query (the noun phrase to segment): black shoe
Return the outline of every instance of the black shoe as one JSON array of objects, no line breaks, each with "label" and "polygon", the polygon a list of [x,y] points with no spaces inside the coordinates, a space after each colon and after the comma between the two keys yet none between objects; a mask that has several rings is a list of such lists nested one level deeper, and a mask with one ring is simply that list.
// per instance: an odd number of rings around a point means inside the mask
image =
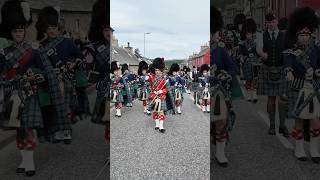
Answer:
[{"label": "black shoe", "polygon": [[274,127],[270,127],[268,131],[268,134],[271,135],[276,135],[276,132]]},{"label": "black shoe", "polygon": [[165,132],[165,129],[160,129],[160,132],[163,133]]},{"label": "black shoe", "polygon": [[289,137],[289,133],[287,128],[285,127],[279,127],[279,133],[283,135],[284,137],[288,138]]},{"label": "black shoe", "polygon": [[311,159],[314,163],[319,164],[320,162],[320,157],[311,157]]},{"label": "black shoe", "polygon": [[64,144],[71,144],[72,140],[70,139],[66,139],[62,141],[64,141]]},{"label": "black shoe", "polygon": [[159,130],[159,127],[155,127],[155,130]]},{"label": "black shoe", "polygon": [[34,170],[32,171],[26,171],[26,173],[25,173],[27,177],[30,177],[35,175],[35,171]]},{"label": "black shoe", "polygon": [[215,160],[216,160],[218,165],[221,167],[226,168],[228,166],[228,162],[219,162],[219,161],[215,156]]},{"label": "black shoe", "polygon": [[256,99],[254,99],[253,102],[255,104],[259,101]]},{"label": "black shoe", "polygon": [[228,162],[220,163],[219,161],[218,164],[220,167],[226,168],[228,166]]},{"label": "black shoe", "polygon": [[25,168],[17,168],[16,171],[16,173],[25,173]]},{"label": "black shoe", "polygon": [[296,158],[300,161],[307,161],[307,157],[298,157]]}]

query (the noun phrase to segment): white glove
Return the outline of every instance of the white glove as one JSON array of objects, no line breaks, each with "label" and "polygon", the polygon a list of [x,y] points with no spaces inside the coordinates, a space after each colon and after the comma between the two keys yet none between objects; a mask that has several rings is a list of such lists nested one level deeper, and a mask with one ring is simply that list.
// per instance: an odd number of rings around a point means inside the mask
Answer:
[{"label": "white glove", "polygon": [[163,92],[163,90],[160,90],[156,92],[157,95],[160,94],[164,93]]},{"label": "white glove", "polygon": [[291,71],[289,73],[288,71],[286,78],[288,79],[286,80],[293,81],[294,79],[294,77]]}]

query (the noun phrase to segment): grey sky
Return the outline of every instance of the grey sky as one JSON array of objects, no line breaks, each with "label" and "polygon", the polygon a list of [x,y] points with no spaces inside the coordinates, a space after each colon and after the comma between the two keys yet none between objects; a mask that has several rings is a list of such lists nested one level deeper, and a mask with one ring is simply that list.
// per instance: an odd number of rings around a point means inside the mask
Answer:
[{"label": "grey sky", "polygon": [[114,34],[118,39],[120,45],[126,45],[128,41],[133,48],[138,48],[143,56],[143,40],[144,32],[150,32],[152,33],[146,36],[146,56],[150,58],[163,57],[166,59],[181,58],[186,58],[194,52],[199,52],[200,46],[209,41],[210,25],[210,0],[110,0],[111,10],[111,25],[115,30]]}]

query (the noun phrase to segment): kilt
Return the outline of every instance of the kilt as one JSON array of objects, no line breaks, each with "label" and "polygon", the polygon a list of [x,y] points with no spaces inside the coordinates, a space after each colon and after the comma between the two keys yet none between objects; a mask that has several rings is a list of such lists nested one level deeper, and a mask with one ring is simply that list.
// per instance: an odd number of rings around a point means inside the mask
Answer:
[{"label": "kilt", "polygon": [[140,96],[138,98],[141,102],[142,100],[143,93],[146,93],[146,99],[147,97],[146,101],[148,99],[149,95],[150,92],[145,88],[143,88],[139,89],[139,91],[138,95]]},{"label": "kilt", "polygon": [[245,80],[252,80],[254,79],[253,64],[254,63],[256,59],[254,58],[248,58],[246,62],[244,63],[242,67],[243,73]]},{"label": "kilt", "polygon": [[[302,119],[295,113],[296,109],[296,106],[297,102],[300,98],[299,99],[299,94],[300,90],[295,89],[291,88],[290,89],[287,94],[288,96],[289,101],[288,104],[288,115],[290,118],[297,119]],[[313,102],[314,104],[314,111],[318,113],[315,114],[319,114],[319,103],[318,105],[319,99],[318,102],[315,98],[316,98],[315,96]],[[309,106],[307,105],[300,114],[300,115],[305,114],[302,112],[309,111],[307,110]],[[307,97],[303,98],[306,99],[306,98]]]},{"label": "kilt", "polygon": [[[122,102],[120,103],[124,102],[124,97],[122,92],[121,94],[121,89],[119,94],[118,92],[118,96],[116,98],[116,102]],[[111,96],[113,96],[113,92],[117,90],[112,90],[111,92]],[[112,100],[112,97],[111,98]]]},{"label": "kilt", "polygon": [[[162,99],[164,100],[161,100],[161,104],[160,111],[166,112],[167,110],[167,104],[166,99]],[[150,104],[148,108],[149,111],[156,112],[154,111],[155,101],[152,102],[150,102]]]},{"label": "kilt", "polygon": [[227,119],[229,111],[228,108],[226,101],[227,97],[225,96],[223,92],[219,91],[216,91],[213,95],[210,100],[211,100],[211,105],[210,103],[211,109],[211,116],[212,122],[223,120],[225,121]]},{"label": "kilt", "polygon": [[199,83],[197,82],[192,82],[191,85],[191,91],[196,92],[198,91],[199,87]]},{"label": "kilt", "polygon": [[[204,93],[205,95],[204,90],[204,88],[202,88],[200,92],[199,90],[199,98],[202,99],[204,98]],[[210,93],[209,88],[208,90],[209,96],[211,96]]]},{"label": "kilt", "polygon": [[77,111],[81,112],[79,113],[91,114],[90,109],[89,101],[88,96],[86,89],[87,88],[80,87],[76,87],[76,89],[78,100],[78,104]]},{"label": "kilt", "polygon": [[284,94],[288,91],[289,86],[289,82],[284,78],[283,72],[281,67],[276,68],[282,73],[282,80],[281,80],[278,82],[270,82],[269,79],[268,72],[269,74],[268,68],[270,67],[263,65],[260,69],[258,75],[257,89],[257,93],[258,95],[273,96],[280,96]]},{"label": "kilt", "polygon": [[77,95],[75,94],[75,90],[73,84],[72,85],[72,81],[69,80],[65,80],[64,83],[64,99],[66,108],[68,113],[72,112],[76,108],[78,104]]},{"label": "kilt", "polygon": [[42,113],[40,107],[39,100],[37,95],[32,95],[34,96],[30,96],[25,99],[25,103],[24,107],[22,111],[21,118],[21,128],[27,129],[28,128],[42,128],[43,126],[43,120]]}]

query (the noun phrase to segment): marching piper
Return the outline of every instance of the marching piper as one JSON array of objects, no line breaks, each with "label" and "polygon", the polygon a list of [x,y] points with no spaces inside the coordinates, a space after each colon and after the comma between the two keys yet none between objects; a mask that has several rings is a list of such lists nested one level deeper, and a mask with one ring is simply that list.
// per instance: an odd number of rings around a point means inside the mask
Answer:
[{"label": "marching piper", "polygon": [[130,107],[132,107],[132,102],[134,97],[133,92],[133,85],[136,80],[135,76],[129,70],[129,65],[127,64],[123,64],[122,67],[121,72],[122,70],[122,76],[124,80],[125,80],[128,85],[128,92],[124,92],[124,94],[126,101],[124,102],[125,106]]},{"label": "marching piper", "polygon": [[[151,92],[149,96],[150,102],[150,106],[148,107],[152,108],[153,114],[153,118],[155,121],[155,129],[160,131],[162,133],[166,132],[165,131],[164,126],[164,122],[166,119],[165,113],[175,113],[174,99],[174,95],[169,91],[167,90],[169,89],[168,84],[165,77],[164,76],[163,71],[165,67],[164,59],[162,58],[156,58],[153,62],[154,74],[151,74],[146,77],[146,81],[150,82],[151,84]],[[150,70],[153,71],[153,69]]]},{"label": "marching piper", "polygon": [[[63,95],[63,100],[59,103],[63,104],[64,102],[64,107],[60,107],[67,111],[67,117],[58,117],[62,120],[60,124],[61,128],[65,129],[55,134],[54,141],[57,142],[62,141],[66,144],[70,144],[72,140],[71,131],[71,127],[70,125],[74,118],[75,109],[77,105],[77,96],[76,92],[75,87],[79,82],[75,78],[75,74],[77,70],[81,70],[83,68],[83,64],[84,56],[71,39],[66,38],[60,35],[58,28],[59,25],[60,13],[58,8],[48,6],[42,9],[39,14],[38,19],[36,23],[37,35],[37,40],[40,40],[39,46],[41,58],[44,59],[49,60],[54,68],[57,74],[59,79],[60,85],[58,86]],[[50,107],[50,102],[44,102],[43,111],[47,114],[53,114],[51,105]],[[50,124],[51,119],[47,121]],[[80,78],[84,79],[87,77],[82,77]]]},{"label": "marching piper", "polygon": [[144,61],[142,61],[139,63],[138,74],[140,76],[139,81],[139,100],[142,101],[143,105],[144,111],[145,114],[151,112],[148,112],[148,106],[147,108],[148,103],[148,99],[150,92],[150,83],[145,81],[147,74],[148,68],[148,64]]},{"label": "marching piper", "polygon": [[217,161],[220,166],[225,167],[228,165],[228,160],[225,155],[225,148],[228,137],[228,130],[231,130],[233,122],[232,123],[231,115],[233,114],[231,108],[231,91],[233,80],[236,79],[237,69],[236,63],[232,60],[225,48],[224,44],[220,42],[220,36],[219,34],[223,24],[221,13],[213,6],[211,6],[211,16],[214,20],[211,26],[212,33],[211,36],[211,69],[210,71],[211,77],[209,80],[211,88],[211,102],[213,109],[211,112],[211,133],[212,131],[211,139],[216,146],[215,151],[215,157]]},{"label": "marching piper", "polygon": [[183,78],[179,76],[178,71],[179,73],[180,68],[178,64],[174,63],[175,64],[172,64],[169,71],[167,75],[168,75],[169,84],[170,86],[169,91],[171,91],[171,93],[175,95],[174,98],[174,100],[176,108],[178,114],[181,114],[181,108],[183,100],[183,93],[185,93],[185,87],[184,89],[185,83]]},{"label": "marching piper", "polygon": [[[91,119],[91,122],[99,124],[105,125],[105,140],[108,145],[110,141],[110,117],[108,112],[110,108],[110,74],[111,44],[111,40],[112,34],[114,30],[110,26],[109,20],[110,18],[108,11],[107,5],[104,0],[97,0],[92,8],[92,13],[89,32],[88,36],[90,43],[88,50],[86,53],[86,63],[88,72],[88,81],[93,84],[96,84],[97,98],[96,96],[95,104]],[[107,155],[107,160],[109,159],[109,155]]]},{"label": "marching piper", "polygon": [[292,136],[295,140],[295,148],[294,153],[297,159],[301,161],[306,161],[307,157],[304,148],[304,135],[303,128],[305,123],[309,122],[310,144],[310,152],[311,158],[314,163],[320,163],[319,145],[320,129],[320,90],[320,52],[319,47],[316,47],[311,37],[313,32],[318,28],[318,19],[315,13],[315,11],[308,7],[298,8],[291,14],[289,22],[288,35],[288,41],[291,48],[283,52],[284,54],[285,70],[287,79],[290,80],[289,99],[289,109],[290,115],[295,121],[295,126],[292,133]]},{"label": "marching piper", "polygon": [[254,103],[258,102],[257,101],[256,86],[258,67],[259,67],[257,54],[256,51],[256,47],[255,34],[257,30],[256,22],[252,19],[247,19],[245,23],[244,24],[241,35],[242,36],[242,40],[244,40],[239,43],[239,51],[241,63],[243,64],[242,69],[243,67],[243,73],[245,81],[245,87],[247,91],[248,97],[248,101],[252,101]]},{"label": "marching piper", "polygon": [[209,74],[208,75],[209,71],[210,68],[208,64],[203,64],[200,68],[200,74],[203,76],[199,77],[199,86],[201,90],[200,91],[200,98],[202,110],[205,113],[210,113],[210,94],[209,87],[210,89]]},{"label": "marching piper", "polygon": [[114,61],[112,62],[111,63],[111,72],[113,73],[113,77],[111,79],[111,88],[110,86],[111,94],[110,92],[111,98],[111,102],[114,103],[115,103],[116,114],[114,115],[117,117],[121,117],[121,112],[122,106],[125,101],[124,93],[122,92],[128,92],[128,88],[127,84],[123,78],[122,79],[119,63],[115,61]]},{"label": "marching piper", "polygon": [[[41,49],[38,49],[25,41],[27,35],[26,30],[31,23],[31,16],[29,4],[24,1],[18,0],[8,0],[3,6],[1,10],[3,19],[2,24],[5,28],[1,30],[5,33],[6,38],[10,41],[10,46],[2,50],[3,54],[0,57],[1,72],[7,81],[12,83],[10,89],[14,91],[18,91],[18,96],[13,92],[9,93],[9,98],[14,101],[12,111],[10,116],[12,120],[20,120],[13,123],[9,123],[9,126],[17,127],[17,133],[16,144],[22,156],[22,160],[16,171],[18,173],[25,173],[27,177],[35,175],[35,168],[33,155],[36,145],[36,137],[34,130],[38,131],[38,136],[44,135],[39,133],[39,129],[44,127],[48,128],[48,132],[53,133],[65,129],[62,123],[65,119],[66,115],[63,109],[64,106],[61,94],[58,88],[59,84],[55,73],[49,60],[41,58]],[[46,114],[43,110],[43,102],[48,100],[51,104],[52,113]],[[48,95],[48,99],[43,96],[44,90]],[[51,126],[44,126],[49,122]]]}]

